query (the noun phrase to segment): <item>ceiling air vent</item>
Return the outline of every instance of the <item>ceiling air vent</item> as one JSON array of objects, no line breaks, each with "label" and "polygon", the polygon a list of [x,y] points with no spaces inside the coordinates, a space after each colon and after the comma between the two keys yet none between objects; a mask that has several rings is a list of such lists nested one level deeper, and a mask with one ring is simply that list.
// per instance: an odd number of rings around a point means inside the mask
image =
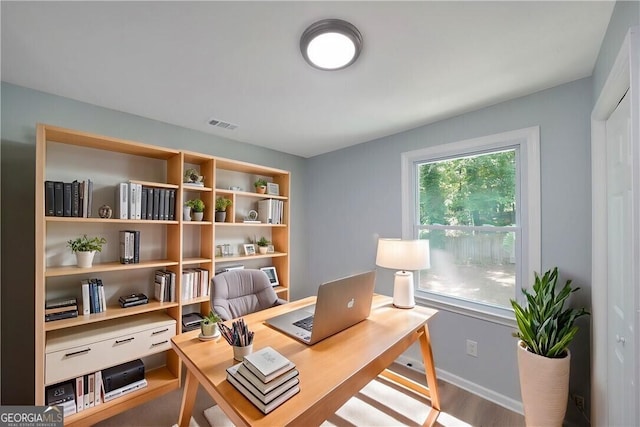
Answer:
[{"label": "ceiling air vent", "polygon": [[237,125],[222,121],[215,119],[210,119],[208,122],[210,125],[221,128],[229,130],[234,130],[238,127]]}]

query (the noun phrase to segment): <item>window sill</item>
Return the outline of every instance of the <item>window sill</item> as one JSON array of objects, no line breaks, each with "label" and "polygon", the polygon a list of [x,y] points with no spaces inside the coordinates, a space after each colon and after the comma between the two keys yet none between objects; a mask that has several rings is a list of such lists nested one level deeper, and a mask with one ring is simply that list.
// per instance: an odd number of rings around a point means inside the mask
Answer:
[{"label": "window sill", "polygon": [[[493,311],[488,307],[484,310],[478,307],[478,304],[468,303],[461,301],[454,301],[443,298],[441,299],[423,295],[415,295],[417,304],[470,317],[489,322],[513,328],[517,328],[517,324],[513,313],[505,314],[509,311],[502,309],[497,309]],[[499,310],[506,313],[496,312]]]}]

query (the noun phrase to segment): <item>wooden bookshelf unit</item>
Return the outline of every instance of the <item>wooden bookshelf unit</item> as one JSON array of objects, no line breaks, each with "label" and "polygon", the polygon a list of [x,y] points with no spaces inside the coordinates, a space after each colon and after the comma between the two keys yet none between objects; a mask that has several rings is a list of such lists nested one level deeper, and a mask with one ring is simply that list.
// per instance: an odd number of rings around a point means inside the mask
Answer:
[{"label": "wooden bookshelf unit", "polygon": [[[181,364],[174,350],[165,346],[163,341],[146,343],[143,329],[146,319],[155,319],[164,329],[152,332],[173,335],[182,333],[182,314],[194,312],[206,314],[210,311],[209,296],[205,294],[184,295],[183,272],[195,269],[207,270],[210,280],[216,271],[240,264],[247,268],[276,267],[279,282],[276,291],[281,298],[289,299],[289,214],[290,172],[178,149],[167,148],[42,124],[38,124],[36,149],[35,334],[35,405],[46,405],[45,387],[117,365],[111,361],[143,359],[147,387],[65,417],[65,425],[91,425],[180,387]],[[107,205],[115,211],[116,184],[131,181],[147,188],[171,189],[175,192],[174,218],[165,220],[101,218],[98,214],[100,206]],[[48,216],[45,207],[45,181],[68,182],[92,180],[92,208],[88,217]],[[105,237],[107,242],[90,268],[79,268],[66,242],[84,234]],[[98,277],[104,284],[106,311],[83,315],[81,280]],[[250,223],[243,222],[251,210],[258,210],[258,201],[268,198],[282,202],[282,224]],[[54,299],[72,297],[78,300],[78,317],[45,322],[45,302]],[[120,244],[119,231],[140,230],[139,264],[122,264],[119,260]],[[156,269],[175,273],[175,300],[162,302],[154,299],[154,280]],[[194,221],[182,217],[185,201],[200,198],[205,204],[203,221]],[[273,252],[245,256],[242,245],[254,242],[263,236],[273,244]],[[149,303],[121,309],[118,296],[141,292],[149,297]],[[106,347],[105,340],[116,339],[120,330],[137,338],[136,346]],[[224,223],[215,222],[215,200],[220,197],[232,200]],[[253,191],[253,182],[259,178],[266,179],[279,194],[258,194]],[[183,178],[186,169],[196,169],[203,178],[203,186],[188,185]],[[65,352],[64,348],[81,348],[84,359],[74,359],[76,351]],[[66,373],[51,375],[59,363],[65,364]],[[232,253],[223,256],[220,248],[225,245]],[[105,338],[99,342],[92,342],[92,336]]]}]

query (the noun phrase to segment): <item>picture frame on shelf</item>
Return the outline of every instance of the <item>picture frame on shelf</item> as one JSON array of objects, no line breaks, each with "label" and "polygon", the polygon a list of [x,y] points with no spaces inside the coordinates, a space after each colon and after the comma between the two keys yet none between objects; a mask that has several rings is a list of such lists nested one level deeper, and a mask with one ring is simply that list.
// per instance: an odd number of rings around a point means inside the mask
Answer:
[{"label": "picture frame on shelf", "polygon": [[266,191],[268,195],[274,195],[279,196],[279,184],[270,182],[268,182],[267,185],[267,191]]},{"label": "picture frame on shelf", "polygon": [[269,244],[268,246],[267,244],[267,253],[275,253],[275,249],[273,244]]},{"label": "picture frame on shelf", "polygon": [[260,270],[264,272],[266,272],[265,273],[269,279],[272,286],[275,287],[279,285],[279,282],[276,269],[274,266],[269,266],[267,267],[261,267]]},{"label": "picture frame on shelf", "polygon": [[243,244],[244,251],[245,255],[249,256],[251,255],[255,255],[255,253],[256,253],[254,244]]}]

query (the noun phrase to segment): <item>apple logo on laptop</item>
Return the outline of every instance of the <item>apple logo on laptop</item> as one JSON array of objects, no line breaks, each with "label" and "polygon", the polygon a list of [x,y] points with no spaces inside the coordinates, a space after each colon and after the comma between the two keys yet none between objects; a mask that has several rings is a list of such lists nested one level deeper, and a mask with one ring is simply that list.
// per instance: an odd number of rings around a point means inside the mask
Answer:
[{"label": "apple logo on laptop", "polygon": [[347,304],[347,308],[351,309],[351,307],[352,309],[355,303],[355,299],[353,298],[351,298]]}]

